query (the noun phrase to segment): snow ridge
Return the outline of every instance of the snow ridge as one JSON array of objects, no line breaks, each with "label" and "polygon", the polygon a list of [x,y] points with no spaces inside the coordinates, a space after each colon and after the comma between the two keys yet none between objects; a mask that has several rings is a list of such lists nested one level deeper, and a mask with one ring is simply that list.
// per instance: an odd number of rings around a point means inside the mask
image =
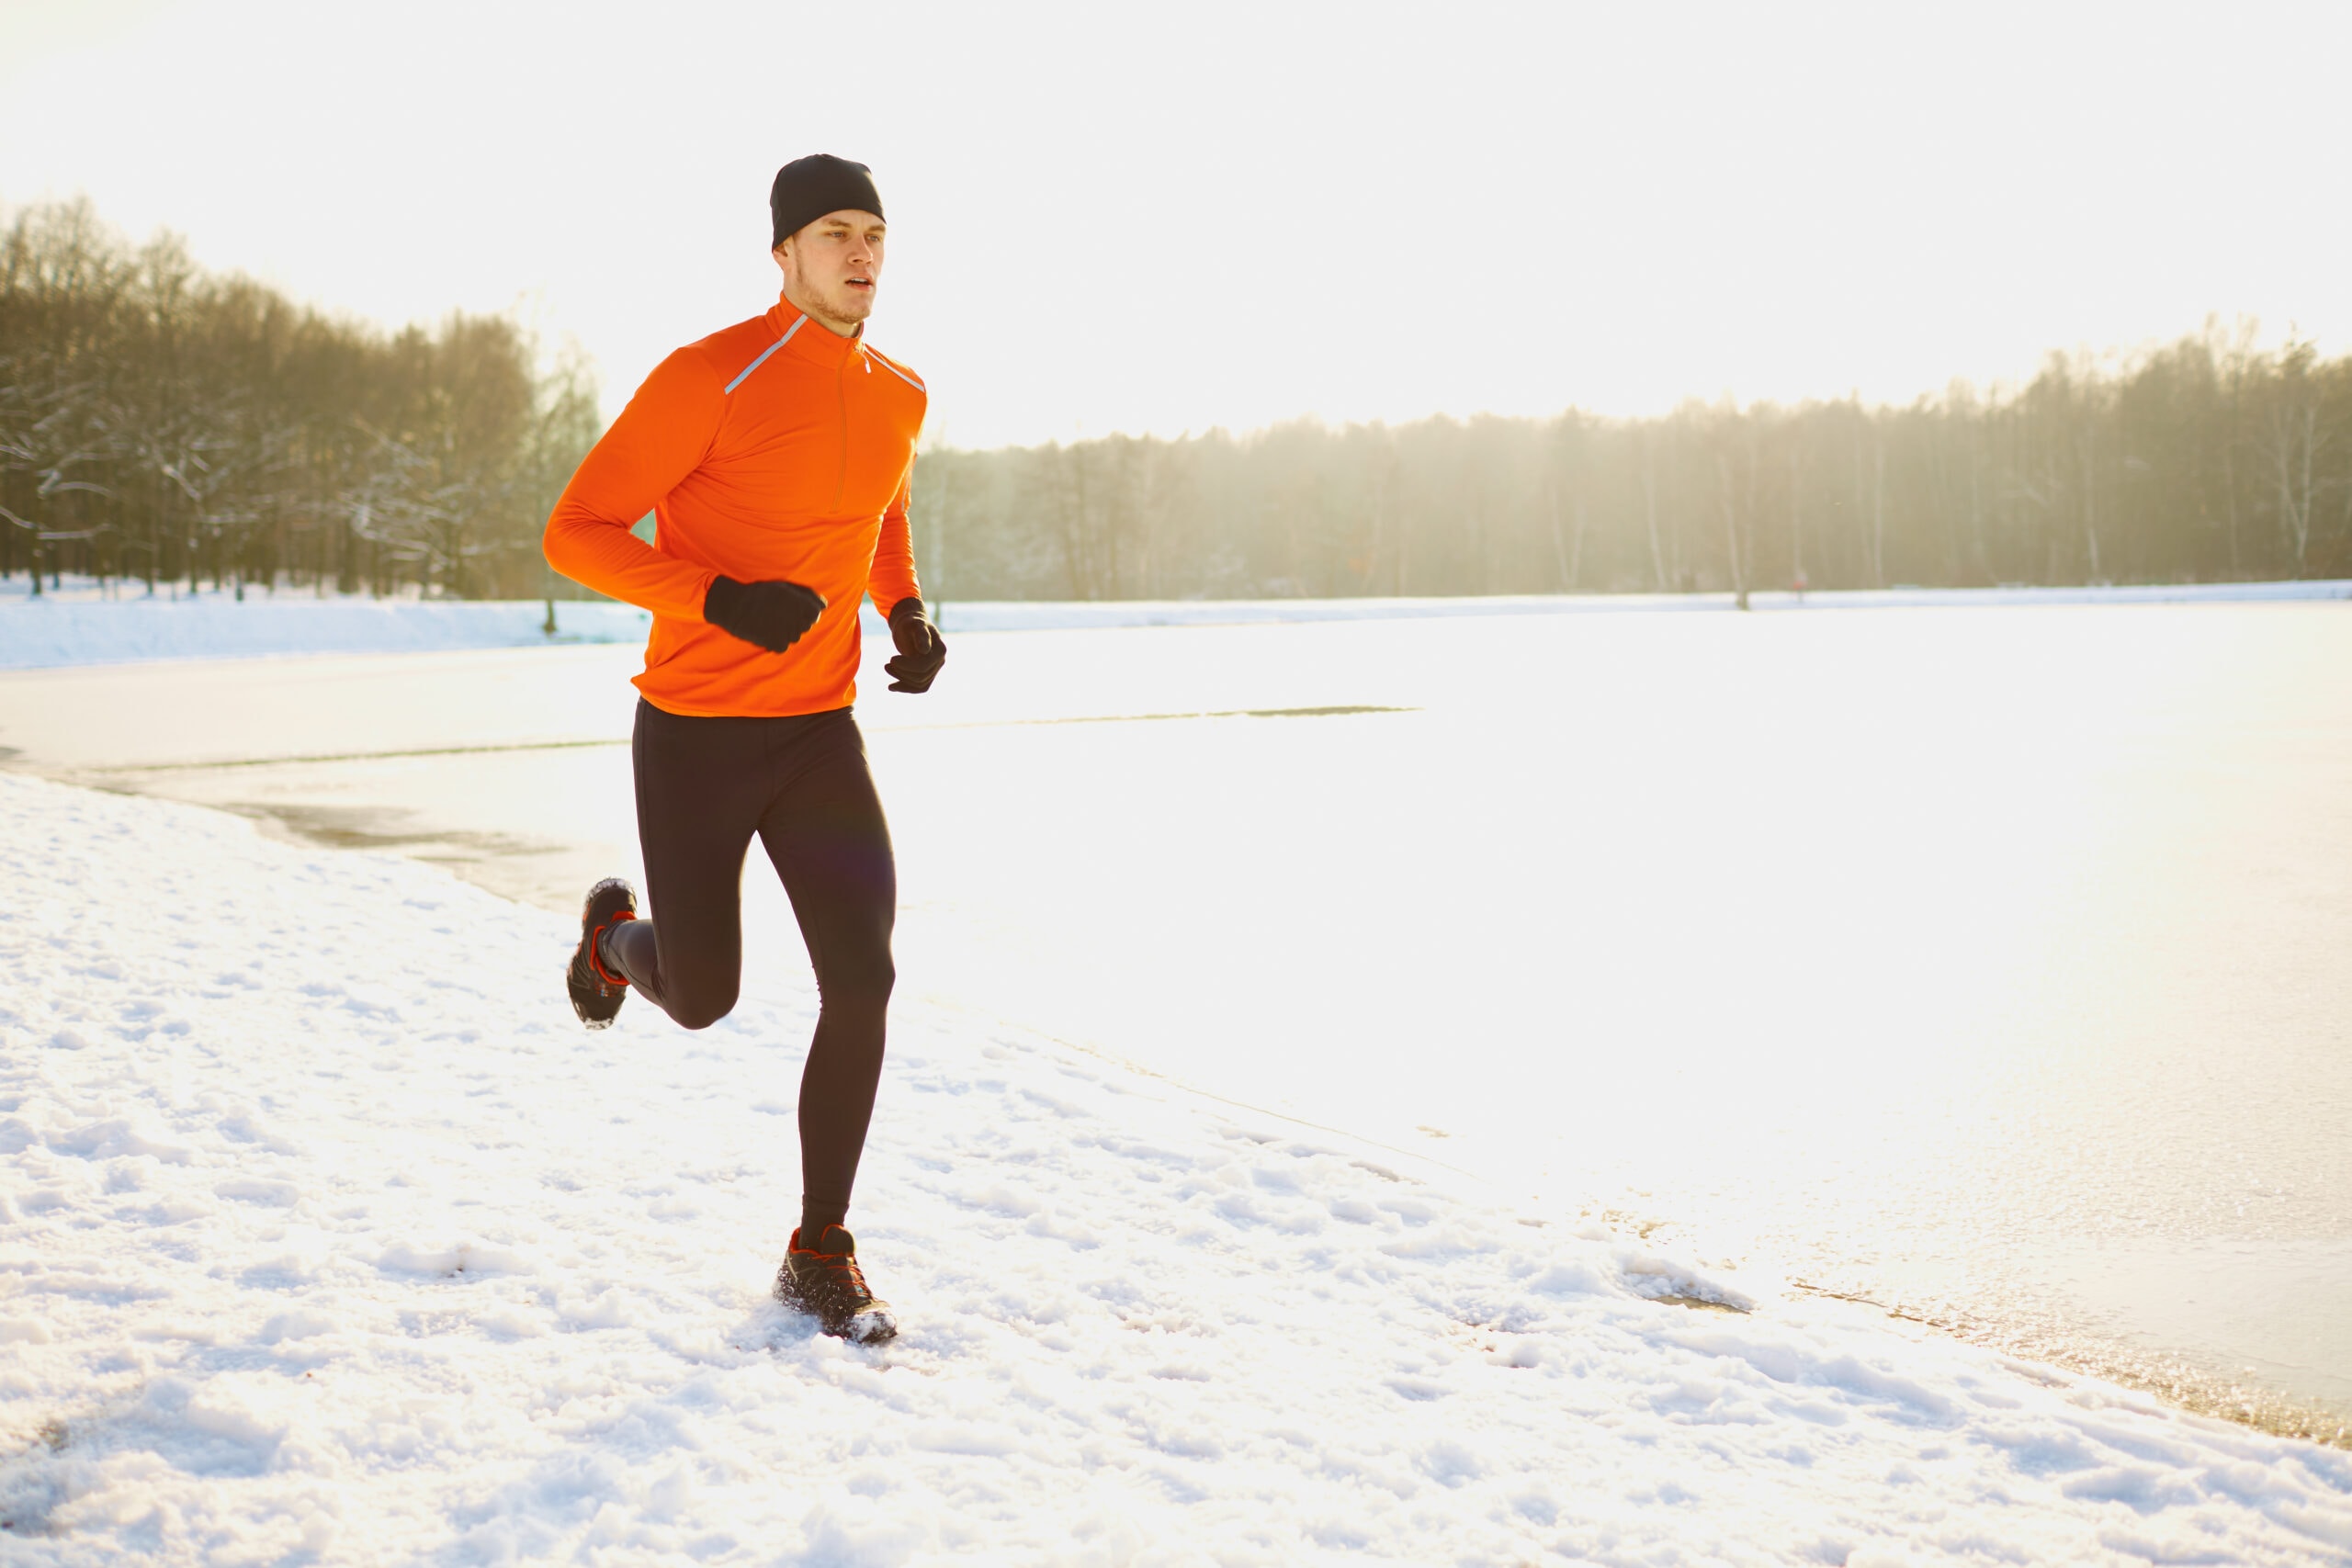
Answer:
[{"label": "snow ridge", "polygon": [[219,592],[172,599],[134,594],[113,600],[73,590],[37,600],[0,592],[0,671],[168,660],[412,651],[644,641],[651,617],[633,606],[604,602],[559,602],[556,635],[545,632],[546,607],[539,602],[377,600],[358,597],[251,596],[241,603]]},{"label": "snow ridge", "polygon": [[2180,1415],[2139,1395],[1907,1330],[1845,1304],[1793,1299],[1601,1231],[1567,1235],[1321,1134],[1223,1107],[1005,1027],[903,1001],[853,1224],[903,1337],[876,1350],[826,1340],[764,1297],[798,1193],[792,1102],[813,998],[754,978],[733,1017],[690,1035],[634,1002],[611,1032],[582,1032],[560,997],[566,924],[401,860],[288,847],[222,815],[0,775],[0,852],[13,870],[0,912],[0,1520],[7,1562],[500,1562],[529,1558],[831,1563],[1769,1562],[2352,1562],[2352,1456]]}]

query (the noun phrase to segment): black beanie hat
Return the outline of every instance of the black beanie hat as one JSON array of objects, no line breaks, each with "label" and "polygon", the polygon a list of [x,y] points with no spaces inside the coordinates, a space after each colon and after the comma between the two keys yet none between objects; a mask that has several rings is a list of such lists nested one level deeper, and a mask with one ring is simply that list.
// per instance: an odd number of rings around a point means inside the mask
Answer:
[{"label": "black beanie hat", "polygon": [[771,246],[779,245],[809,223],[831,212],[845,209],[870,212],[878,218],[883,216],[881,202],[868,165],[820,152],[794,160],[778,171],[772,187],[770,201],[774,236]]}]

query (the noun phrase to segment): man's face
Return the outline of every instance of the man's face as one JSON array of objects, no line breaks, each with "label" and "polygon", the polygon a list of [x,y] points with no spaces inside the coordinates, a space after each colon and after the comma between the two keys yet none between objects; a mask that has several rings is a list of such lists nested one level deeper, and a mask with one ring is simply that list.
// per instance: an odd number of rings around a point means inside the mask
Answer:
[{"label": "man's face", "polygon": [[884,259],[886,226],[881,218],[863,211],[841,210],[828,214],[797,231],[774,251],[788,291],[804,308],[841,327],[852,327],[866,319],[872,310]]}]

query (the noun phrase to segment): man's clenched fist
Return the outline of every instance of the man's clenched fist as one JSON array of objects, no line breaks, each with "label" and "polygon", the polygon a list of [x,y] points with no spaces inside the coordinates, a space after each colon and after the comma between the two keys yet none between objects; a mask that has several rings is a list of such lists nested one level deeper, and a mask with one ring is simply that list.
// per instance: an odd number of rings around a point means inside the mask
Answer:
[{"label": "man's clenched fist", "polygon": [[710,583],[704,607],[705,620],[733,636],[774,653],[787,650],[815,625],[828,604],[824,596],[805,586],[786,581],[766,581],[745,583],[720,575]]},{"label": "man's clenched fist", "polygon": [[921,599],[911,597],[899,601],[888,616],[898,656],[885,662],[884,671],[894,678],[888,689],[897,692],[922,693],[927,691],[946,659],[944,638],[930,620]]}]

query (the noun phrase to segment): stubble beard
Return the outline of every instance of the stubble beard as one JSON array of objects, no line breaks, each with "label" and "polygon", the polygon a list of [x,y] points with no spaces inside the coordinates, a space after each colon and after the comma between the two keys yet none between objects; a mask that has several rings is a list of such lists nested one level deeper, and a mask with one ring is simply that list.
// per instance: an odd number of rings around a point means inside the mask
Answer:
[{"label": "stubble beard", "polygon": [[878,289],[878,285],[861,292],[841,283],[822,296],[822,302],[826,310],[837,320],[861,325],[871,314]]}]

